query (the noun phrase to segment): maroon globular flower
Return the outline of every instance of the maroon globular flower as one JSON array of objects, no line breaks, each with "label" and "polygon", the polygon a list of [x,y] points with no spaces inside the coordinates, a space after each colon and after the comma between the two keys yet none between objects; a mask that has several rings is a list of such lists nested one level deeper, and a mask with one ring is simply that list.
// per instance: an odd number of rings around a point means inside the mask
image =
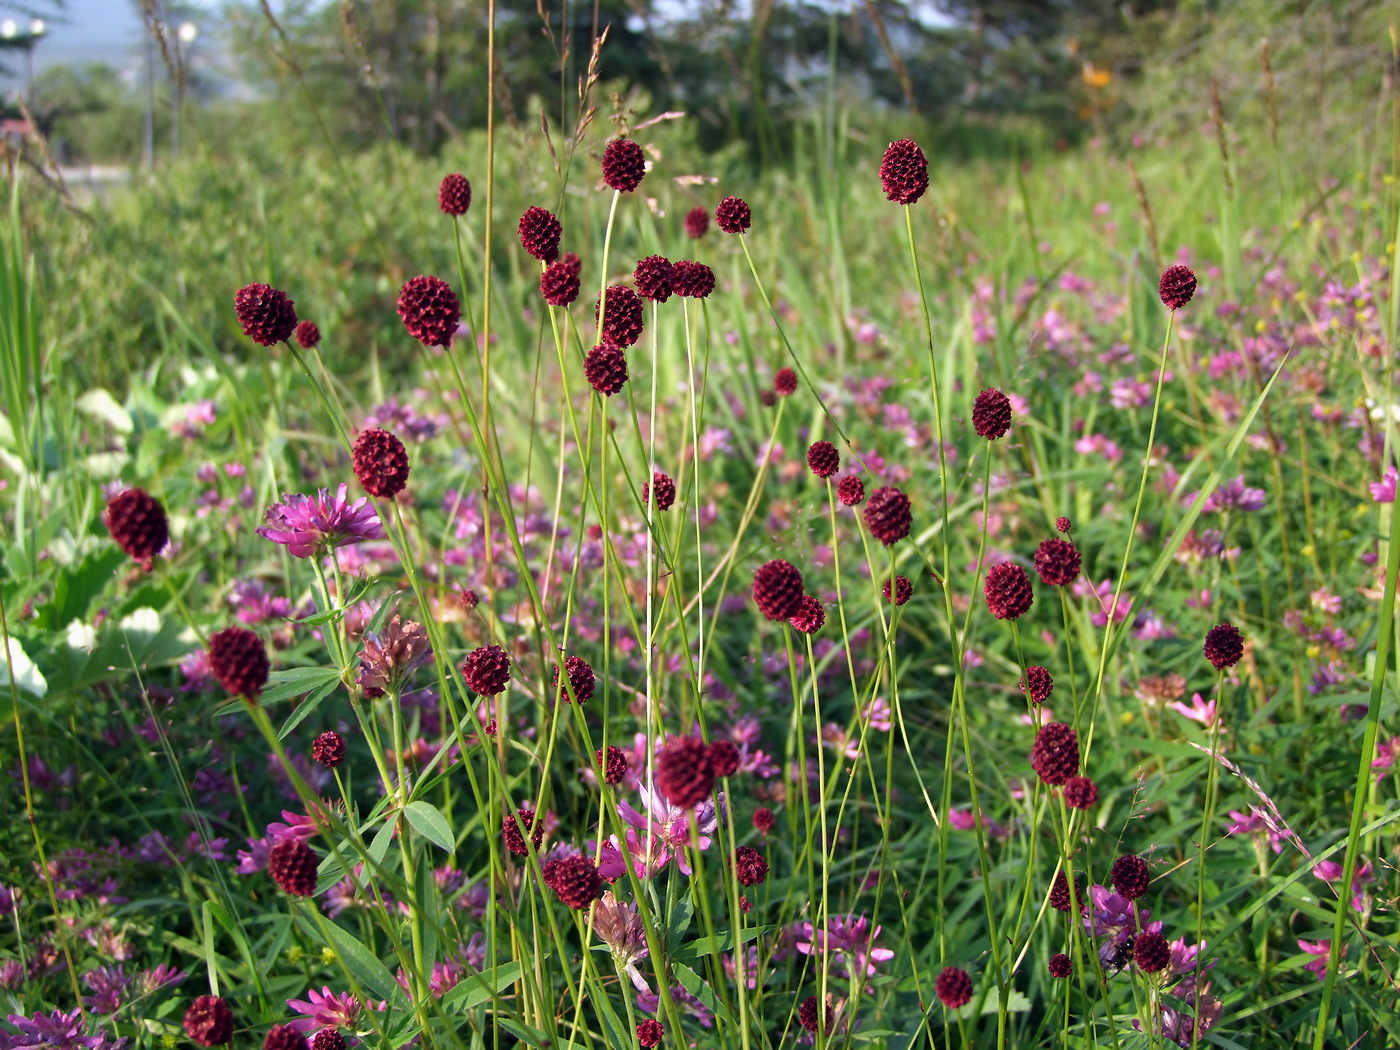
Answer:
[{"label": "maroon globular flower", "polygon": [[546,209],[536,206],[531,206],[522,215],[518,225],[518,235],[522,246],[527,253],[546,263],[552,262],[558,257],[560,240],[562,236],[562,226],[558,218]]},{"label": "maroon globular flower", "polygon": [[973,994],[973,985],[970,977],[964,970],[954,967],[947,967],[936,977],[935,988],[936,995],[947,1009],[956,1010],[970,1002]]},{"label": "maroon globular flower", "polygon": [[1047,969],[1052,977],[1058,979],[1065,979],[1071,977],[1073,970],[1073,964],[1071,958],[1063,953],[1058,953],[1050,958]]},{"label": "maroon globular flower", "polygon": [[140,488],[129,488],[113,496],[106,506],[104,522],[113,539],[122,550],[140,564],[146,572],[153,568],[154,559],[169,543],[168,520],[164,509],[158,501]]},{"label": "maroon globular flower", "polygon": [[1084,776],[1073,776],[1066,782],[1063,789],[1065,802],[1071,808],[1075,809],[1086,810],[1093,806],[1098,800],[1098,789],[1093,780]]},{"label": "maroon globular flower", "polygon": [[699,262],[683,260],[673,263],[673,291],[677,296],[692,298],[707,298],[714,290],[716,285],[714,273],[708,265]]},{"label": "maroon globular flower", "polygon": [[821,601],[813,595],[803,595],[797,612],[789,618],[789,623],[793,628],[801,633],[810,635],[816,633],[825,624],[825,613]]},{"label": "maroon globular flower", "polygon": [[389,432],[380,428],[367,428],[358,435],[352,447],[352,468],[367,493],[381,499],[392,499],[405,487],[410,471],[408,455],[401,440]]},{"label": "maroon globular flower", "polygon": [[278,1024],[269,1029],[262,1045],[264,1050],[308,1050],[308,1044],[305,1036],[300,1032],[290,1025],[282,1025]]},{"label": "maroon globular flower", "polygon": [[1145,894],[1151,881],[1149,868],[1145,861],[1132,853],[1118,857],[1111,867],[1110,881],[1115,891],[1129,900],[1136,900]]},{"label": "maroon globular flower", "polygon": [[798,1009],[798,1019],[801,1026],[809,1032],[817,1033],[820,1027],[824,1030],[829,1029],[833,1018],[833,1009],[829,1006],[822,1012],[817,996],[812,995],[803,1000]]},{"label": "maroon globular flower", "polygon": [[710,761],[708,747],[697,737],[671,737],[656,757],[655,782],[664,799],[680,809],[692,809],[709,798],[714,785],[714,771]]},{"label": "maroon globular flower", "polygon": [[864,511],[864,520],[872,535],[886,546],[890,546],[909,535],[912,522],[910,499],[899,489],[893,486],[879,487],[871,493]]},{"label": "maroon globular flower", "polygon": [[1073,582],[1081,570],[1081,555],[1073,543],[1059,538],[1048,538],[1040,543],[1034,555],[1034,566],[1043,583],[1049,586],[1066,586]]},{"label": "maroon globular flower", "polygon": [[1058,531],[1062,533],[1068,533],[1072,527],[1070,519],[1065,516],[1061,516],[1056,519],[1055,526]]},{"label": "maroon globular flower", "polygon": [[974,401],[972,416],[974,428],[978,435],[989,440],[995,440],[1002,437],[1009,431],[1012,419],[1012,412],[1010,400],[1004,393],[996,389],[986,389],[977,395]]},{"label": "maroon globular flower", "polygon": [[295,337],[299,345],[305,349],[312,349],[320,343],[321,335],[318,325],[309,320],[302,320],[297,325],[294,331]]},{"label": "maroon globular flower", "polygon": [[786,620],[800,612],[803,595],[803,582],[801,572],[789,562],[776,558],[764,564],[753,574],[752,595],[760,611],[770,621]]},{"label": "maroon globular flower", "polygon": [[291,896],[309,897],[315,893],[319,860],[314,853],[300,837],[289,835],[278,840],[270,850],[267,868],[268,872],[278,887]]},{"label": "maroon globular flower", "polygon": [[731,234],[740,234],[749,229],[751,222],[751,209],[743,199],[733,196],[728,196],[716,207],[715,218],[716,224],[723,232]]},{"label": "maroon globular flower", "polygon": [[858,475],[849,475],[838,481],[837,496],[840,502],[846,506],[856,506],[861,504],[865,498],[864,484]]},{"label": "maroon globular flower", "polygon": [[1242,658],[1244,649],[1243,639],[1239,630],[1227,621],[1212,628],[1207,632],[1203,647],[1204,655],[1217,670],[1223,670],[1233,666]]},{"label": "maroon globular flower", "polygon": [[238,696],[256,697],[267,683],[270,671],[270,662],[263,642],[256,633],[245,628],[232,626],[210,635],[208,651],[209,662],[213,676],[231,694]]},{"label": "maroon globular flower", "polygon": [[470,181],[463,175],[455,172],[447,175],[442,179],[438,191],[438,200],[441,211],[450,216],[461,216],[468,211],[472,198]]},{"label": "maroon globular flower", "polygon": [[807,463],[812,473],[821,478],[830,478],[838,472],[840,464],[839,452],[832,443],[824,440],[819,440],[810,446],[807,453]]},{"label": "maroon globular flower", "polygon": [[1048,786],[1061,786],[1078,773],[1080,757],[1076,731],[1068,724],[1052,722],[1041,727],[1037,734],[1031,755],[1031,763],[1035,771]]},{"label": "maroon globular flower", "polygon": [[770,388],[764,388],[759,391],[759,399],[761,404],[765,407],[773,407],[777,401],[777,394]]},{"label": "maroon globular flower", "polygon": [[773,388],[776,394],[785,397],[796,392],[798,385],[798,378],[796,372],[791,368],[783,367],[775,374]]},{"label": "maroon globular flower", "polygon": [[610,396],[620,391],[626,383],[629,377],[625,356],[621,349],[606,342],[592,348],[585,357],[584,368],[586,378],[592,387],[599,393],[605,396]]},{"label": "maroon globular flower", "polygon": [[695,207],[688,212],[684,220],[684,228],[687,235],[692,239],[699,239],[707,233],[710,222],[710,216],[708,210],[702,207]]},{"label": "maroon globular flower", "polygon": [[636,1029],[639,1046],[647,1050],[658,1046],[664,1037],[664,1027],[660,1021],[653,1019],[649,1019],[637,1023]]},{"label": "maroon globular flower", "polygon": [[1197,287],[1196,275],[1189,267],[1182,265],[1174,265],[1167,268],[1161,276],[1159,283],[1159,295],[1162,302],[1169,310],[1174,311],[1188,304],[1193,297]]},{"label": "maroon globular flower", "polygon": [[[1061,912],[1067,912],[1071,910],[1072,903],[1071,896],[1071,884],[1065,872],[1061,870],[1053,881],[1049,895],[1049,903],[1051,907]],[[1073,887],[1075,897],[1082,906],[1083,902],[1077,881]]]},{"label": "maroon globular flower", "polygon": [[236,315],[245,335],[266,348],[285,341],[293,334],[297,324],[294,302],[283,292],[266,284],[254,283],[240,289],[235,295],[235,307]]},{"label": "maroon globular flower", "polygon": [[575,301],[581,289],[580,268],[567,257],[550,262],[541,273],[539,281],[540,292],[548,305],[559,307],[567,307]]},{"label": "maroon globular flower", "polygon": [[345,1038],[336,1027],[324,1027],[313,1036],[311,1043],[312,1050],[346,1050],[347,1044]]},{"label": "maroon globular flower", "polygon": [[461,668],[465,682],[472,691],[480,695],[494,696],[504,691],[510,680],[510,660],[504,649],[498,645],[489,645],[476,648],[468,654]]},{"label": "maroon globular flower", "polygon": [[[902,575],[895,578],[895,596],[894,605],[901,606],[906,603],[912,596],[912,582]],[[887,603],[890,601],[891,595],[890,581],[886,579],[883,584],[882,593]]]},{"label": "maroon globular flower", "polygon": [[1169,944],[1161,933],[1145,932],[1140,934],[1134,939],[1133,958],[1139,969],[1145,973],[1154,973],[1163,969],[1171,962],[1172,952]]},{"label": "maroon globular flower", "polygon": [[775,825],[775,818],[773,812],[767,807],[759,807],[754,813],[752,819],[753,826],[762,834],[766,836],[770,833]]},{"label": "maroon globular flower", "polygon": [[344,761],[347,751],[346,743],[341,735],[334,731],[325,731],[317,736],[313,742],[311,750],[312,759],[320,764],[332,769],[336,768]]},{"label": "maroon globular flower", "polygon": [[766,880],[769,870],[768,863],[761,853],[752,847],[740,846],[734,851],[734,874],[741,885],[748,887],[760,884]]},{"label": "maroon globular flower", "polygon": [[[621,348],[635,344],[643,331],[644,309],[641,300],[635,292],[623,285],[613,285],[606,289],[605,314],[601,328],[601,341]],[[597,306],[595,302],[595,321],[597,318]]]},{"label": "maroon globular flower", "polygon": [[636,190],[646,176],[645,157],[642,147],[632,139],[620,138],[608,143],[604,150],[601,162],[603,182],[610,188],[619,192],[631,192]]},{"label": "maroon globular flower", "polygon": [[544,821],[536,819],[536,813],[531,808],[519,808],[516,813],[507,813],[502,819],[502,837],[508,851],[517,856],[527,856],[529,851],[524,836],[529,835],[531,843],[537,852],[540,848],[545,830]]},{"label": "maroon globular flower", "polygon": [[634,269],[633,278],[637,294],[650,302],[665,303],[673,292],[673,267],[669,260],[662,256],[654,255],[641,259]]},{"label": "maroon globular flower", "polygon": [[232,1011],[229,1005],[223,998],[211,995],[204,995],[196,998],[187,1009],[183,1019],[183,1026],[186,1033],[194,1042],[206,1048],[231,1042],[234,1022]]},{"label": "maroon globular flower", "polygon": [[1053,692],[1053,679],[1046,668],[1036,665],[1026,667],[1026,674],[1017,685],[1026,693],[1031,703],[1038,704],[1044,703]]},{"label": "maroon globular flower", "polygon": [[676,493],[675,481],[663,472],[653,472],[653,484],[643,483],[642,499],[644,503],[649,503],[653,487],[656,495],[656,507],[658,511],[668,511],[674,504]]},{"label": "maroon globular flower", "polygon": [[460,302],[448,283],[433,275],[420,275],[409,280],[403,285],[397,303],[397,311],[409,335],[430,347],[446,347],[450,345],[461,318]]},{"label": "maroon globular flower", "polygon": [[729,777],[738,771],[741,760],[741,754],[739,748],[732,740],[720,738],[710,742],[708,756],[711,769],[716,777]]},{"label": "maroon globular flower", "polygon": [[595,865],[582,855],[571,855],[550,861],[542,870],[542,879],[568,907],[578,910],[586,909],[603,891],[604,882]]},{"label": "maroon globular flower", "polygon": [[1033,592],[1031,582],[1023,568],[1011,562],[1004,562],[992,567],[988,572],[984,585],[984,595],[989,610],[996,619],[1017,619],[1028,611],[1033,602]]},{"label": "maroon globular flower", "polygon": [[[583,703],[592,698],[595,692],[595,672],[589,663],[579,656],[570,656],[565,661],[564,667],[567,674],[569,686],[578,702]],[[560,699],[570,703],[568,691],[560,680],[559,668],[557,664],[554,671],[554,684],[557,688]]]},{"label": "maroon globular flower", "polygon": [[621,748],[609,745],[606,750],[606,757],[600,747],[595,753],[595,759],[604,776],[604,782],[610,785],[616,785],[622,783],[626,776],[628,769],[626,755]]},{"label": "maroon globular flower", "polygon": [[927,160],[921,148],[912,139],[902,139],[891,143],[885,151],[880,168],[880,177],[887,200],[908,206],[918,201],[928,188],[929,181]]}]

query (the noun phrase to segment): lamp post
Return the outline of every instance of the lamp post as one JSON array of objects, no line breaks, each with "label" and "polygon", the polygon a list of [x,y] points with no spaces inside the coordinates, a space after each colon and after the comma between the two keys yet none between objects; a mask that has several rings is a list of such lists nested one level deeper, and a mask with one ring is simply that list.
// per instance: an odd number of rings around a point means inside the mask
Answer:
[{"label": "lamp post", "polygon": [[33,51],[38,42],[46,33],[46,24],[42,19],[34,18],[30,23],[27,32],[22,31],[18,23],[13,19],[0,20],[0,47],[7,49],[23,48],[25,53],[25,78],[22,96],[32,112],[34,108],[35,99],[33,85]]}]

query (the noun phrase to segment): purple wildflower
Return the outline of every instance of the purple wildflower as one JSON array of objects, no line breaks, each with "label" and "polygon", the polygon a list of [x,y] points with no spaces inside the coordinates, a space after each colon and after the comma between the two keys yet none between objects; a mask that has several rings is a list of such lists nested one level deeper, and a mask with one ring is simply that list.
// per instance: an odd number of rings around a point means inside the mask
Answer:
[{"label": "purple wildflower", "polygon": [[104,1032],[86,1036],[83,1017],[79,1010],[68,1015],[56,1009],[50,1016],[37,1011],[32,1017],[14,1013],[7,1016],[8,1022],[18,1030],[17,1034],[0,1032],[0,1046],[5,1050],[77,1050],[82,1047],[88,1050],[122,1050],[130,1041],[126,1038],[113,1040]]},{"label": "purple wildflower", "polygon": [[1392,466],[1387,469],[1380,482],[1368,484],[1375,503],[1394,503],[1396,498],[1397,483],[1400,479],[1396,467]]},{"label": "purple wildflower", "polygon": [[847,915],[829,917],[826,931],[816,930],[811,922],[803,923],[796,946],[801,954],[831,953],[835,958],[837,974],[845,976],[862,974],[868,978],[877,974],[876,963],[882,963],[894,958],[895,953],[890,949],[873,947],[873,942],[882,929],[877,925],[872,931],[868,917]]},{"label": "purple wildflower", "polygon": [[311,557],[320,550],[384,537],[380,519],[368,502],[368,497],[362,497],[352,504],[347,500],[348,486],[342,483],[334,496],[326,489],[320,489],[315,497],[298,494],[284,495],[284,501],[268,509],[266,516],[267,524],[254,530],[263,537],[286,546],[293,557]]},{"label": "purple wildflower", "polygon": [[[287,1006],[294,1011],[303,1015],[287,1023],[289,1027],[304,1034],[326,1027],[354,1030],[362,1008],[358,999],[350,992],[335,994],[327,985],[320,992],[309,988],[307,1000],[287,1000]],[[386,1004],[381,1003],[377,1008],[383,1010]]]},{"label": "purple wildflower", "polygon": [[1260,510],[1266,502],[1266,494],[1263,490],[1250,488],[1245,485],[1244,478],[1240,475],[1218,487],[1205,502],[1202,508],[1204,512],[1216,512],[1233,509],[1251,512]]},{"label": "purple wildflower", "polygon": [[125,974],[122,967],[119,965],[115,967],[100,967],[83,974],[82,980],[92,994],[84,997],[85,1004],[91,1012],[101,1015],[114,1014],[122,1004],[125,991],[131,982],[131,977]]},{"label": "purple wildflower", "polygon": [[379,636],[369,632],[365,636],[357,682],[369,697],[383,696],[385,692],[399,692],[414,671],[432,658],[433,653],[425,630],[421,624],[412,621],[404,623],[396,612],[385,625]]}]

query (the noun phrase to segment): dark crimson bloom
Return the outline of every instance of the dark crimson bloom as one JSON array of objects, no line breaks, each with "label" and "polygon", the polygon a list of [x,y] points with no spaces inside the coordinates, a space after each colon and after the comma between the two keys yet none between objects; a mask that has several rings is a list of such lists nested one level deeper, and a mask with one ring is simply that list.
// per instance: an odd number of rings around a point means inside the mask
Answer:
[{"label": "dark crimson bloom", "polygon": [[311,349],[319,344],[321,334],[317,325],[309,320],[302,320],[297,325],[294,331],[297,342],[303,349]]},{"label": "dark crimson bloom", "polygon": [[764,388],[759,391],[759,400],[764,407],[773,407],[777,401],[777,394],[770,388]]},{"label": "dark crimson bloom", "polygon": [[710,759],[708,747],[698,737],[679,736],[671,738],[659,752],[656,759],[655,782],[663,797],[673,805],[682,809],[692,809],[709,798],[714,785],[714,772]]},{"label": "dark crimson bloom", "polygon": [[709,746],[709,762],[714,775],[718,777],[726,777],[731,776],[738,771],[741,760],[741,755],[739,749],[735,743],[729,739],[719,738],[711,742]]},{"label": "dark crimson bloom", "polygon": [[1043,583],[1049,586],[1065,586],[1073,582],[1081,570],[1081,555],[1073,543],[1059,538],[1048,538],[1040,543],[1034,555],[1034,566]]},{"label": "dark crimson bloom", "polygon": [[790,625],[796,630],[804,634],[813,634],[824,626],[825,620],[824,608],[818,598],[810,595],[803,595],[799,604],[798,611],[789,618]]},{"label": "dark crimson bloom", "polygon": [[308,1045],[305,1036],[290,1025],[274,1025],[266,1034],[263,1044],[263,1050],[308,1050]]},{"label": "dark crimson bloom", "polygon": [[[605,314],[601,329],[602,342],[621,347],[631,346],[636,343],[642,332],[644,307],[641,300],[635,292],[623,285],[614,285],[607,288]],[[595,321],[597,318],[597,306],[595,302]]]},{"label": "dark crimson bloom", "polygon": [[336,1027],[325,1027],[316,1033],[311,1042],[312,1050],[346,1050],[347,1044],[345,1038]]},{"label": "dark crimson bloom", "polygon": [[716,225],[725,233],[740,234],[749,229],[751,222],[751,210],[744,200],[735,196],[725,197],[716,208],[715,217]]},{"label": "dark crimson bloom", "polygon": [[880,177],[887,200],[904,205],[916,203],[926,191],[929,184],[927,160],[921,148],[912,139],[902,139],[891,143],[885,151],[880,168]]},{"label": "dark crimson bloom", "polygon": [[813,1034],[818,1032],[819,1025],[824,1029],[829,1029],[832,1018],[832,1010],[829,1005],[823,1013],[816,996],[809,996],[800,1004],[798,1012],[798,1020],[802,1027]]},{"label": "dark crimson bloom", "polygon": [[397,312],[411,336],[429,347],[449,346],[460,322],[461,314],[459,299],[446,282],[432,275],[421,275],[411,279],[403,285],[397,303]]},{"label": "dark crimson bloom", "polygon": [[776,559],[764,564],[755,572],[752,585],[752,595],[759,609],[769,621],[787,620],[799,612],[803,596],[803,582],[801,572],[786,560]]},{"label": "dark crimson bloom", "polygon": [[829,478],[835,475],[839,470],[840,460],[839,452],[831,442],[820,440],[810,445],[807,454],[807,463],[812,473],[821,478]]},{"label": "dark crimson bloom", "polygon": [[542,873],[543,880],[568,907],[578,910],[586,909],[602,892],[604,883],[595,865],[582,855],[572,855],[553,860],[544,866]]},{"label": "dark crimson bloom", "polygon": [[762,884],[766,879],[769,871],[768,863],[760,852],[750,847],[740,846],[734,852],[734,869],[736,877],[740,884],[746,887]]},{"label": "dark crimson bloom", "polygon": [[620,192],[631,192],[637,189],[646,174],[644,153],[642,147],[631,139],[621,138],[612,141],[605,147],[601,162],[603,181],[610,188]]},{"label": "dark crimson bloom", "polygon": [[547,304],[558,307],[567,307],[576,300],[581,288],[580,267],[571,263],[566,257],[554,261],[547,265],[541,273],[539,283],[540,291]]},{"label": "dark crimson bloom", "polygon": [[208,652],[210,666],[214,677],[232,695],[256,697],[267,683],[270,671],[270,662],[263,642],[254,631],[233,625],[210,636]]},{"label": "dark crimson bloom", "polygon": [[317,736],[313,742],[311,750],[312,758],[320,764],[333,769],[337,767],[344,761],[347,751],[346,743],[341,735],[334,731],[325,731]]},{"label": "dark crimson bloom", "polygon": [[1025,691],[1032,703],[1039,704],[1048,699],[1053,690],[1053,679],[1046,668],[1037,665],[1027,666],[1025,677],[1021,679],[1018,687]]},{"label": "dark crimson bloom", "polygon": [[907,496],[898,488],[891,486],[877,488],[871,493],[864,511],[864,520],[872,535],[887,547],[908,536],[912,524],[911,505]]},{"label": "dark crimson bloom", "polygon": [[211,995],[204,995],[196,998],[187,1009],[183,1019],[183,1026],[186,1033],[194,1042],[206,1048],[231,1042],[234,1020],[230,1006],[223,998]]},{"label": "dark crimson bloom", "polygon": [[1150,884],[1150,872],[1147,863],[1136,855],[1128,854],[1116,859],[1110,871],[1110,881],[1115,891],[1129,900],[1136,900],[1145,894]]},{"label": "dark crimson bloom", "polygon": [[654,487],[656,498],[656,507],[658,511],[667,511],[673,506],[676,495],[675,481],[663,472],[654,472],[652,486],[644,482],[642,496],[644,504],[650,502],[650,490]]},{"label": "dark crimson bloom", "polygon": [[[912,582],[902,575],[895,578],[895,605],[902,606],[912,597]],[[890,601],[891,595],[890,581],[886,579],[883,584],[882,593],[887,603]]]},{"label": "dark crimson bloom", "polygon": [[1227,621],[1212,628],[1207,632],[1203,647],[1204,655],[1218,671],[1234,666],[1243,656],[1243,639],[1239,630]]},{"label": "dark crimson bloom", "polygon": [[704,236],[709,228],[710,218],[708,210],[702,207],[695,207],[688,212],[684,221],[684,230],[691,239],[698,239]]},{"label": "dark crimson bloom", "polygon": [[682,260],[673,264],[673,291],[677,296],[697,298],[707,298],[714,290],[716,285],[714,273],[708,265],[699,262]]},{"label": "dark crimson bloom", "polygon": [[1012,419],[1012,410],[1009,398],[998,389],[987,389],[979,393],[974,401],[972,419],[975,431],[982,437],[989,440],[995,440],[1002,437],[1009,431]]},{"label": "dark crimson bloom", "polygon": [[467,655],[461,669],[467,686],[477,694],[494,696],[504,691],[510,680],[510,660],[504,649],[498,645],[489,645],[476,648]]},{"label": "dark crimson bloom", "polygon": [[461,216],[468,211],[472,198],[470,182],[464,175],[455,172],[447,175],[441,181],[438,192],[438,200],[441,211],[450,216]]},{"label": "dark crimson bloom", "polygon": [[625,356],[622,350],[615,346],[604,343],[592,348],[585,357],[584,367],[585,375],[592,387],[600,394],[610,396],[620,391],[626,383],[629,377]]},{"label": "dark crimson bloom", "polygon": [[865,498],[864,484],[858,475],[848,475],[839,482],[837,488],[837,495],[840,502],[847,506],[856,506],[861,504]]},{"label": "dark crimson bloom", "polygon": [[1062,785],[1078,773],[1080,757],[1076,731],[1065,723],[1051,722],[1041,727],[1037,734],[1031,755],[1031,763],[1035,771],[1047,785],[1056,786]]},{"label": "dark crimson bloom", "polygon": [[622,783],[628,770],[628,766],[625,753],[622,749],[615,746],[609,745],[606,750],[606,758],[601,748],[595,752],[595,759],[604,776],[604,782],[610,785],[616,785]]},{"label": "dark crimson bloom", "polygon": [[267,869],[274,882],[288,895],[305,897],[312,896],[315,892],[319,860],[301,838],[289,835],[278,840],[270,850]]},{"label": "dark crimson bloom", "polygon": [[378,498],[391,499],[405,487],[410,471],[408,455],[402,442],[394,435],[380,428],[367,428],[358,435],[352,447],[352,468],[367,493]]},{"label": "dark crimson bloom", "polygon": [[521,245],[529,254],[547,263],[555,260],[559,253],[559,246],[562,235],[562,226],[558,218],[546,209],[536,206],[531,206],[522,215],[518,225],[518,233]]},{"label": "dark crimson bloom", "polygon": [[[1052,908],[1062,912],[1069,912],[1072,906],[1070,882],[1065,872],[1061,870],[1054,880],[1049,895],[1049,903]],[[1082,907],[1083,901],[1077,881],[1074,886],[1075,898]]]},{"label": "dark crimson bloom", "polygon": [[129,488],[111,497],[104,513],[104,522],[113,539],[122,550],[149,571],[153,568],[154,559],[169,542],[168,520],[165,511],[158,501],[140,488]]},{"label": "dark crimson bloom", "polygon": [[467,609],[472,609],[476,608],[480,600],[479,596],[475,590],[468,588],[462,591],[459,598],[460,604]]},{"label": "dark crimson bloom", "polygon": [[1064,979],[1071,977],[1073,970],[1073,964],[1071,958],[1063,953],[1058,953],[1050,958],[1048,965],[1048,971],[1053,978]]},{"label": "dark crimson bloom", "polygon": [[774,379],[774,391],[780,396],[789,396],[797,391],[798,383],[798,378],[796,373],[793,369],[785,367],[778,370]]},{"label": "dark crimson bloom", "polygon": [[1169,310],[1174,311],[1186,305],[1193,298],[1197,285],[1196,275],[1189,267],[1182,265],[1174,265],[1167,268],[1161,276],[1159,283],[1159,295],[1162,302]]},{"label": "dark crimson bloom", "polygon": [[[565,670],[575,698],[582,704],[593,697],[595,692],[595,673],[590,664],[580,656],[570,656],[565,661]],[[570,703],[568,692],[560,680],[559,668],[556,664],[554,672],[554,684],[557,688],[560,699]]]},{"label": "dark crimson bloom", "polygon": [[1162,933],[1145,932],[1137,935],[1133,945],[1133,958],[1139,969],[1145,973],[1154,973],[1163,969],[1171,962],[1172,951],[1169,945]]},{"label": "dark crimson bloom", "polygon": [[664,1036],[664,1027],[660,1021],[653,1019],[649,1019],[637,1023],[636,1029],[639,1046],[647,1050],[658,1046]]},{"label": "dark crimson bloom", "polygon": [[1068,533],[1072,527],[1070,519],[1064,516],[1061,516],[1056,519],[1055,525],[1058,531],[1062,533]]},{"label": "dark crimson bloom", "polygon": [[529,851],[524,838],[527,833],[535,850],[539,850],[545,830],[543,821],[537,821],[535,812],[529,808],[520,808],[515,814],[508,813],[503,817],[502,832],[503,840],[509,852],[517,856],[526,856]]},{"label": "dark crimson bloom", "polygon": [[668,300],[673,290],[673,267],[669,260],[662,256],[654,255],[641,259],[634,269],[633,278],[637,294],[648,301],[663,303]]},{"label": "dark crimson bloom", "polygon": [[1098,801],[1098,788],[1091,778],[1081,776],[1073,776],[1064,785],[1064,797],[1067,805],[1071,808],[1083,810],[1088,809]]},{"label": "dark crimson bloom", "polygon": [[271,346],[287,340],[296,328],[297,320],[293,301],[283,292],[266,284],[254,283],[239,290],[235,297],[235,311],[244,334],[262,346]]},{"label": "dark crimson bloom", "polygon": [[973,988],[971,978],[964,970],[954,967],[947,967],[936,978],[935,991],[939,999],[947,1009],[957,1010],[972,1000]]},{"label": "dark crimson bloom", "polygon": [[1028,611],[1033,601],[1033,591],[1029,577],[1021,567],[1011,562],[1005,562],[992,567],[988,572],[984,585],[984,594],[989,611],[997,619],[1017,619]]},{"label": "dark crimson bloom", "polygon": [[762,834],[766,836],[771,832],[775,824],[774,813],[768,807],[759,807],[754,813],[752,819],[753,826]]}]

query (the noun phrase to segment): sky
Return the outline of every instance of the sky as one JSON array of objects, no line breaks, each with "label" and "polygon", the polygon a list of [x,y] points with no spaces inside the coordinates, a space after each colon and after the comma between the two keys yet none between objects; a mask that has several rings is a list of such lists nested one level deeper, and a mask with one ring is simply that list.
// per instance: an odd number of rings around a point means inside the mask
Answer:
[{"label": "sky", "polygon": [[[66,0],[62,5],[45,5],[57,8],[57,13],[46,20],[46,35],[37,46],[34,54],[36,67],[60,63],[82,63],[102,61],[123,66],[128,55],[136,50],[142,34],[142,26],[133,0]],[[22,26],[28,21],[18,17]],[[7,11],[2,17],[11,17]]]}]

